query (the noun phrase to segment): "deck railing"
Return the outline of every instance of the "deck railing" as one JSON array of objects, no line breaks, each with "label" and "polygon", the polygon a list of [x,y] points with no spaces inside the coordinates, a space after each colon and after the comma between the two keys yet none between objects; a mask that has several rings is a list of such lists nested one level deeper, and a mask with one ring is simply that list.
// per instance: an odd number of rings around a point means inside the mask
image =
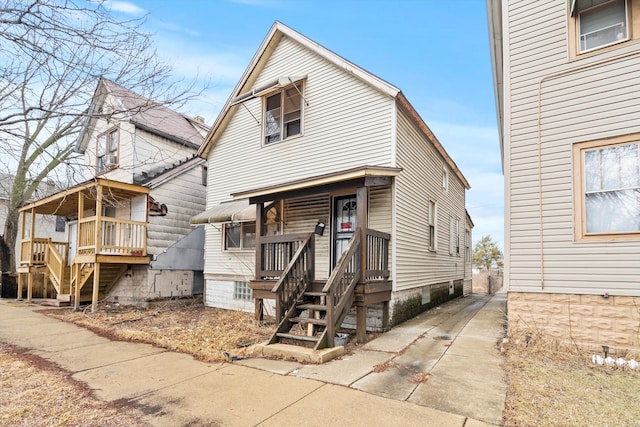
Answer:
[{"label": "deck railing", "polygon": [[78,249],[78,254],[100,254],[131,255],[142,256],[146,255],[146,223],[137,221],[113,218],[101,218],[101,234],[98,242],[96,242],[96,217],[91,217],[79,220]]},{"label": "deck railing", "polygon": [[23,265],[44,265],[48,263],[48,249],[50,245],[57,250],[63,257],[66,257],[68,246],[66,242],[55,242],[50,239],[52,238],[34,238],[33,240],[29,239],[24,239],[21,241],[20,264]]},{"label": "deck railing", "polygon": [[382,232],[371,229],[366,229],[367,239],[366,266],[365,281],[380,280],[386,280],[390,277],[389,264],[389,249],[390,235]]},{"label": "deck railing", "polygon": [[[262,279],[275,279],[280,278],[298,250],[309,238],[309,234],[300,233],[294,234],[263,236],[259,238],[260,243],[258,263],[256,266],[257,272],[256,277]],[[311,264],[315,258],[314,249],[312,246],[309,257]],[[313,263],[311,267],[313,271]]]}]

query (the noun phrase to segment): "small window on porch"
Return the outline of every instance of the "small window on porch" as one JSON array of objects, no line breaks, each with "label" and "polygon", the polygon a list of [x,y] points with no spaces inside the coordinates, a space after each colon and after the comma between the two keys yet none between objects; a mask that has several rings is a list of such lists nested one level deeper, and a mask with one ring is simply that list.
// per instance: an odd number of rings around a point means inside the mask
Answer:
[{"label": "small window on porch", "polygon": [[249,301],[253,299],[252,290],[247,282],[239,281],[234,281],[234,288],[233,299],[238,300],[242,300]]},{"label": "small window on porch", "polygon": [[233,222],[224,224],[224,249],[229,251],[240,250],[255,250],[255,242],[256,226],[255,222]]},{"label": "small window on porch", "polygon": [[58,232],[63,232],[65,231],[66,219],[64,216],[56,216],[55,227],[55,231]]},{"label": "small window on porch", "polygon": [[265,216],[264,220],[265,228],[265,235],[275,235],[282,234],[282,230],[283,228],[282,224],[283,220],[282,215],[283,210],[282,207],[282,201],[278,201],[273,203],[266,208]]}]

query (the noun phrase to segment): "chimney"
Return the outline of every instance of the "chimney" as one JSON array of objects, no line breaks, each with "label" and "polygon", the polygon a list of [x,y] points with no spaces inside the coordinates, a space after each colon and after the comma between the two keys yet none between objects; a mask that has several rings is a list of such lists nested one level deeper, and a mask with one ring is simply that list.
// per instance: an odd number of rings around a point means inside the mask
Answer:
[{"label": "chimney", "polygon": [[197,115],[192,119],[195,121],[202,124],[205,124],[205,120],[204,117],[200,116],[201,115]]}]

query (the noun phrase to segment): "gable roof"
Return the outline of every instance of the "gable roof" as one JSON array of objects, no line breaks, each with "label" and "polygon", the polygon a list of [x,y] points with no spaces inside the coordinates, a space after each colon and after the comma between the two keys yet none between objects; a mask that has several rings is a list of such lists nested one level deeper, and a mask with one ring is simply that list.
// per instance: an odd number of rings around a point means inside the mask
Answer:
[{"label": "gable roof", "polygon": [[232,92],[198,151],[198,155],[206,159],[214,145],[217,138],[221,135],[238,105],[234,100],[249,91],[272,53],[283,36],[290,38],[334,65],[340,68],[381,92],[395,99],[399,106],[403,109],[418,128],[431,142],[455,175],[459,178],[465,188],[469,189],[470,185],[453,160],[413,107],[398,88],[349,61],[303,35],[276,20],[236,86]]},{"label": "gable roof", "polygon": [[[208,127],[194,118],[190,118],[163,105],[159,104],[125,88],[112,81],[101,77],[94,95],[90,109],[90,113],[100,108],[105,101],[107,93],[116,99],[117,104],[116,111],[123,113],[128,121],[138,128],[196,149],[200,147],[203,140],[201,131],[207,131]],[[95,118],[94,116],[85,126],[78,140],[76,150],[83,153],[86,149],[90,132],[89,130],[91,123]]]}]

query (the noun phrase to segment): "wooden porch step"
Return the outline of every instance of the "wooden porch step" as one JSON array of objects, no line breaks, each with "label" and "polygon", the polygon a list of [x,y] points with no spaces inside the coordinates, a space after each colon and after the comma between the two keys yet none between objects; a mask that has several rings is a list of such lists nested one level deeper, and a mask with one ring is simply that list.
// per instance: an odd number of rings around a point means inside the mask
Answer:
[{"label": "wooden porch step", "polygon": [[322,304],[301,304],[296,306],[297,309],[304,310],[312,310],[323,311],[327,311],[327,306]]},{"label": "wooden porch step", "polygon": [[314,336],[300,335],[285,333],[278,333],[276,334],[279,338],[284,339],[302,341],[315,343],[319,341],[319,338]]},{"label": "wooden porch step", "polygon": [[304,292],[305,297],[306,296],[317,297],[327,296],[327,294],[322,292]]},{"label": "wooden porch step", "polygon": [[324,326],[328,325],[326,319],[319,319],[304,317],[293,317],[288,320],[293,323],[301,323],[301,322],[313,324],[318,325]]}]

